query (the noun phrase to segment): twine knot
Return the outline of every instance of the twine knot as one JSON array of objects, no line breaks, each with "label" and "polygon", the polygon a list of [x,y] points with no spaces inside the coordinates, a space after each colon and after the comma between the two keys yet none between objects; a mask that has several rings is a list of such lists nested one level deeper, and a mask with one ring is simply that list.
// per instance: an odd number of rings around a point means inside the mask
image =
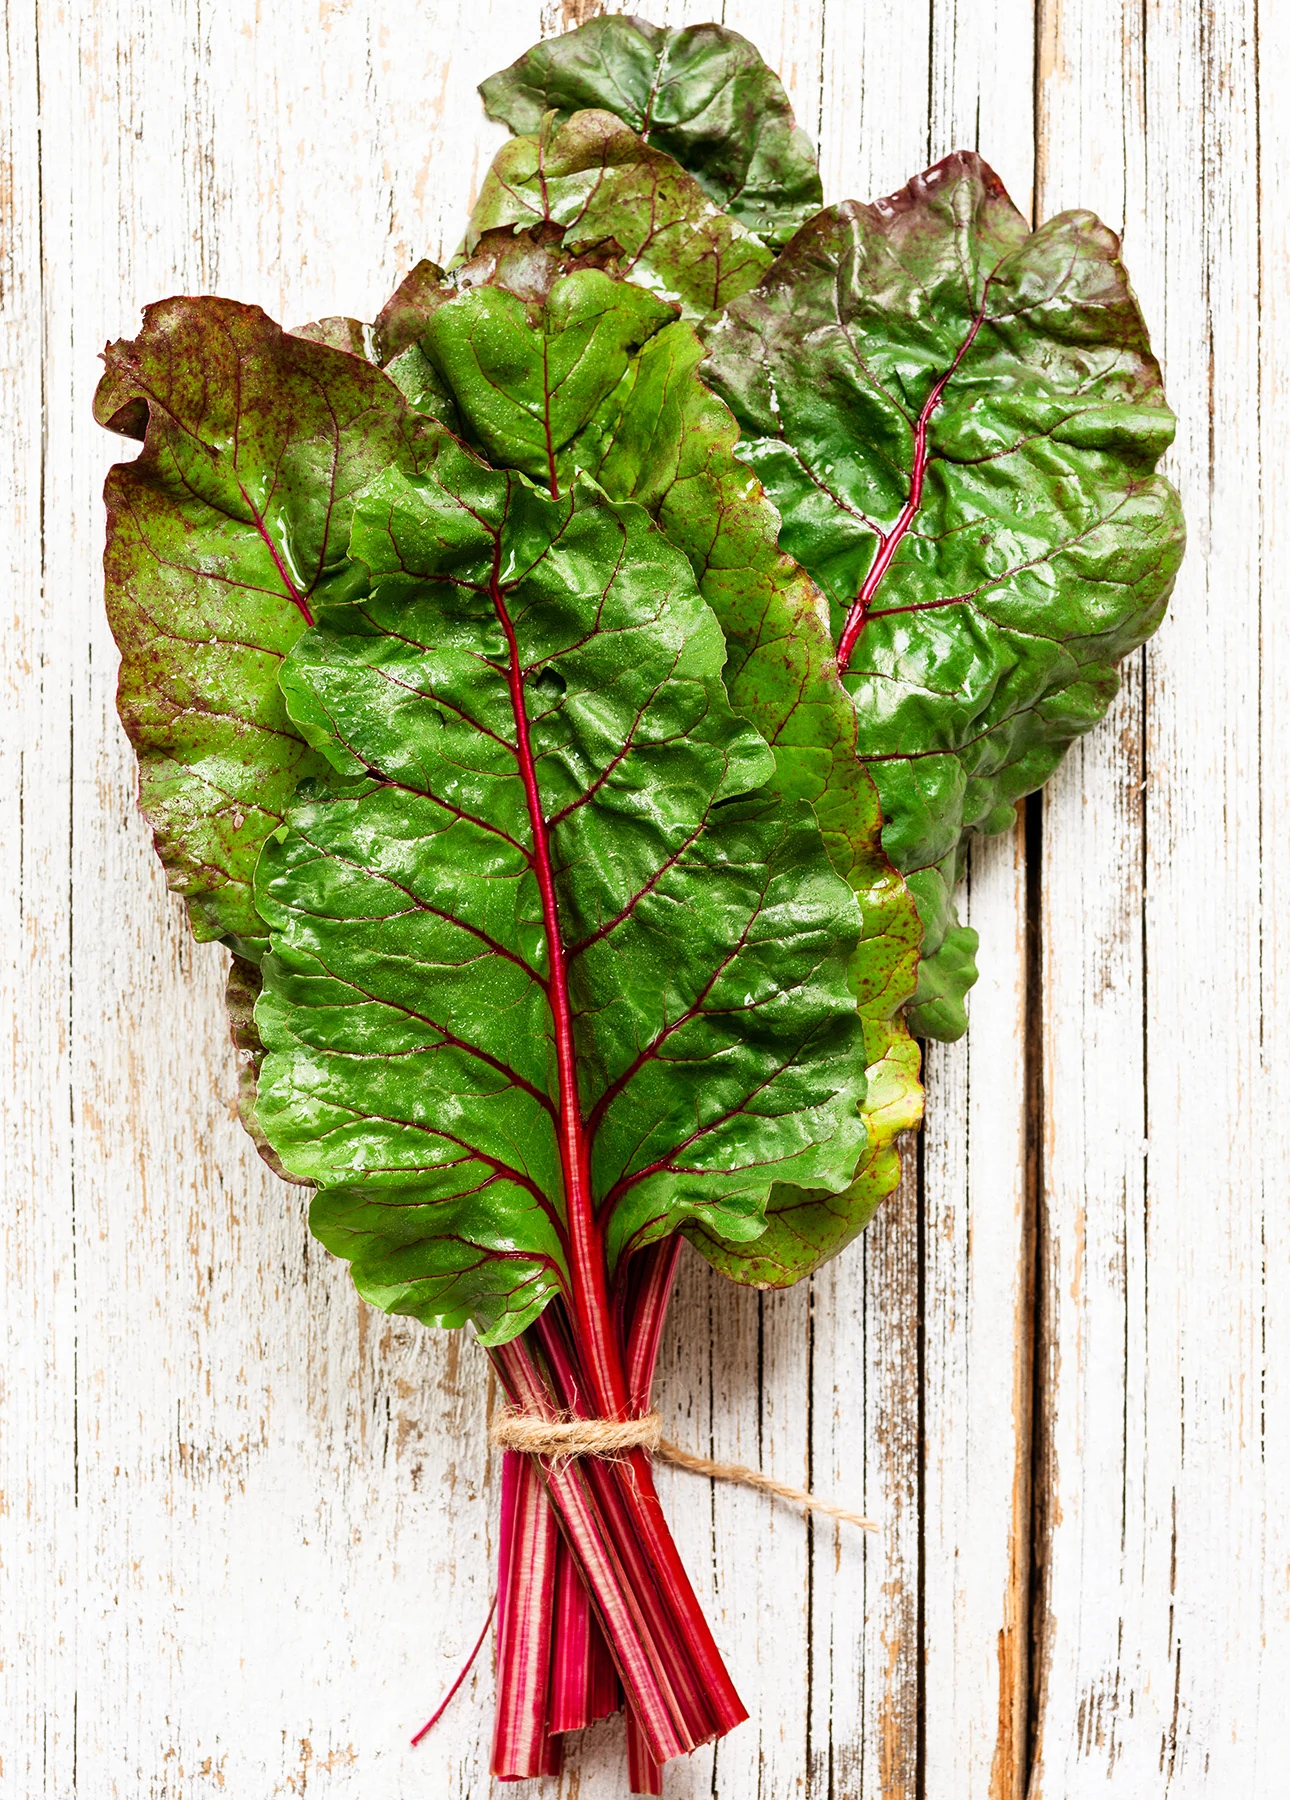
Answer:
[{"label": "twine knot", "polygon": [[809,1492],[777,1481],[745,1465],[719,1462],[698,1456],[661,1437],[661,1417],[656,1410],[631,1420],[587,1419],[568,1414],[547,1416],[508,1407],[496,1414],[488,1429],[491,1441],[500,1448],[563,1460],[580,1456],[611,1457],[627,1449],[644,1448],[663,1461],[693,1473],[749,1487],[777,1497],[809,1513],[815,1512],[873,1533],[879,1529],[874,1520]]}]

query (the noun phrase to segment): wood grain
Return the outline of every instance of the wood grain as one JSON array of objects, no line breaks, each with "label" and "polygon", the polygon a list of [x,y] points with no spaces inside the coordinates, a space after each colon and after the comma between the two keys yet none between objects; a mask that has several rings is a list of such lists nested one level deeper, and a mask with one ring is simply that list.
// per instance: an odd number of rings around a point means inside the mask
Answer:
[{"label": "wood grain", "polygon": [[[969,1038],[930,1057],[927,1136],[866,1238],[798,1292],[759,1298],[686,1258],[660,1375],[668,1435],[877,1514],[877,1543],[743,1492],[662,1470],[664,1502],[753,1719],[667,1776],[670,1800],[1074,1800],[1097,1793],[1280,1800],[1290,1759],[1290,1423],[1287,1166],[1290,856],[1279,803],[1290,788],[1290,637],[1273,579],[1286,552],[1290,126],[1270,78],[1290,61],[1286,11],[1247,0],[997,0],[729,0],[720,14],[780,68],[803,123],[819,137],[827,198],[884,194],[951,147],[978,147],[1036,216],[1088,204],[1117,226],[1167,370],[1193,542],[1170,622],[1130,670],[1111,719],[1070,757],[1026,831],[975,848],[963,908],[983,939]],[[89,419],[98,347],[160,294],[213,290],[260,302],[287,324],[342,310],[369,317],[416,257],[450,253],[500,131],[482,117],[474,82],[593,8],[581,0],[102,1],[95,8],[12,6],[0,42],[0,367],[7,595],[1,754],[5,1363],[0,1395],[0,1593],[4,1800],[485,1796],[491,1674],[486,1658],[420,1750],[406,1744],[454,1675],[489,1606],[495,1470],[486,1447],[487,1374],[468,1343],[371,1312],[305,1231],[301,1196],[269,1177],[236,1127],[220,951],[192,945],[134,812],[132,762],[113,713],[115,654],[101,614],[99,485],[118,448]],[[626,1800],[617,1723],[575,1745],[560,1782],[510,1792]],[[632,3],[664,24],[701,20],[714,6]]]},{"label": "wood grain", "polygon": [[1266,869],[1284,854],[1284,833],[1264,835],[1284,769],[1263,761],[1261,660],[1267,625],[1260,584],[1260,174],[1257,8],[1232,4],[1048,7],[1040,72],[1043,209],[1088,202],[1125,230],[1126,252],[1156,333],[1180,427],[1169,467],[1187,506],[1192,542],[1168,622],[1131,671],[1111,720],[1066,765],[1046,804],[1044,955],[1046,1138],[1045,1173],[1042,1679],[1035,1795],[1276,1793],[1264,1732],[1282,1739],[1270,1694],[1285,1691],[1287,1643],[1277,1564],[1265,1556],[1267,1521],[1280,1507],[1269,1469],[1284,1465],[1285,1440],[1267,1436],[1268,1332],[1282,1273],[1267,1248],[1284,1212],[1287,1146],[1271,1090],[1284,1077],[1266,1058]]}]

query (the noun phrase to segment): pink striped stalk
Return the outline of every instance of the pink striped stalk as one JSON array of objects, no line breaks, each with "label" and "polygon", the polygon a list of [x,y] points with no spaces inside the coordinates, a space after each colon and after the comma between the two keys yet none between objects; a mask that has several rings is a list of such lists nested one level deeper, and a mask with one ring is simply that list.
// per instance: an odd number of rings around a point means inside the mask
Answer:
[{"label": "pink striped stalk", "polygon": [[668,1305],[671,1298],[683,1240],[675,1233],[634,1255],[627,1264],[625,1280],[620,1285],[621,1304],[618,1309],[625,1346],[624,1363],[633,1406],[639,1416],[650,1410],[651,1393]]},{"label": "pink striped stalk", "polygon": [[557,1524],[532,1458],[507,1451],[503,1463],[501,1551],[497,1645],[497,1692],[491,1769],[499,1780],[510,1781],[559,1772],[561,1742],[547,1728],[551,1667],[551,1623],[555,1586],[558,1537]]},{"label": "pink striped stalk", "polygon": [[549,1729],[553,1733],[579,1730],[619,1710],[624,1700],[613,1662],[575,1560],[561,1539],[557,1567]]},{"label": "pink striped stalk", "polygon": [[[653,1754],[660,1763],[694,1748],[696,1742],[684,1727],[683,1716],[614,1543],[576,1462],[544,1457],[538,1460],[553,1504],[582,1571],[623,1686],[635,1702]],[[522,1338],[490,1351],[513,1401],[528,1412],[554,1419],[559,1410]]]},{"label": "pink striped stalk", "polygon": [[632,1795],[661,1796],[663,1792],[663,1767],[654,1760],[634,1712],[629,1706],[626,1715],[626,1735],[629,1785]]},{"label": "pink striped stalk", "polygon": [[[679,1721],[692,1746],[706,1741],[721,1728],[709,1706],[701,1669],[694,1662],[684,1630],[678,1628],[674,1572],[651,1559],[631,1495],[643,1466],[652,1492],[648,1458],[644,1451],[626,1452],[613,1459],[587,1458],[580,1472],[607,1526],[650,1636],[654,1656],[675,1699]],[[562,1410],[586,1417],[585,1388],[560,1317],[559,1302],[552,1302],[532,1329],[550,1369]],[[694,1611],[698,1603],[685,1583]],[[634,1480],[622,1479],[630,1468]],[[648,1721],[641,1721],[648,1735]]]},{"label": "pink striped stalk", "polygon": [[[681,1238],[675,1234],[631,1258],[627,1268],[628,1281],[619,1285],[623,1301],[620,1310],[626,1347],[625,1365],[633,1406],[643,1416],[651,1407],[652,1388],[667,1310],[672,1293],[681,1247]],[[663,1792],[663,1769],[652,1756],[631,1706],[625,1708],[629,1788],[634,1795],[661,1796]]]},{"label": "pink striped stalk", "polygon": [[[543,1592],[525,1638],[507,1638],[512,1653],[527,1652],[534,1666],[526,1675],[508,1670],[509,1693],[536,1696],[544,1628],[550,1699],[539,1717],[535,1698],[525,1731],[531,1762],[539,1737],[582,1727],[621,1704],[625,1690],[632,1791],[649,1795],[660,1793],[662,1763],[724,1733],[746,1718],[684,1570],[655,1493],[649,1454],[641,1448],[611,1459],[525,1458],[539,1472],[564,1539],[551,1589]],[[539,1416],[602,1416],[578,1341],[577,1315],[556,1299],[521,1337],[491,1352],[512,1402]],[[629,1396],[628,1416],[646,1412],[679,1245],[670,1240],[639,1254],[614,1299],[612,1349]],[[518,1740],[524,1734],[513,1721],[510,1734]]]}]

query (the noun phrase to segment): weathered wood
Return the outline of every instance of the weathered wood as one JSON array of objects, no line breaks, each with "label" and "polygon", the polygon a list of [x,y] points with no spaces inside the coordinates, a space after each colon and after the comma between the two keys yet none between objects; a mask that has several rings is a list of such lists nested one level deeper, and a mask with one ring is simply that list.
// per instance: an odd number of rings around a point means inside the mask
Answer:
[{"label": "weathered wood", "polygon": [[[883,194],[956,144],[980,147],[1023,207],[1093,206],[1127,229],[1126,253],[1166,363],[1193,543],[1170,623],[1044,800],[1042,887],[1044,1085],[1036,1487],[1031,1505],[1025,1058],[1026,876],[1020,835],[975,850],[964,909],[984,938],[969,1039],[931,1057],[926,1145],[867,1237],[801,1291],[760,1299],[686,1258],[659,1381],[670,1436],[855,1501],[883,1522],[875,1543],[745,1493],[662,1472],[679,1540],[754,1719],[668,1776],[671,1799],[1021,1800],[1037,1726],[1031,1800],[1223,1793],[1276,1800],[1290,1756],[1290,1520],[1283,1503],[1290,1426],[1285,1026],[1276,1005],[1290,962],[1290,866],[1279,804],[1290,782],[1290,634],[1260,587],[1285,551],[1290,128],[1266,70],[1290,58],[1285,12],[1249,0],[1039,1],[1008,0],[987,9],[958,0],[730,0],[721,13],[780,67],[805,126],[820,136],[826,196]],[[219,951],[192,946],[133,808],[133,766],[112,709],[115,654],[101,616],[99,484],[119,448],[89,418],[98,344],[132,331],[142,302],[176,290],[235,293],[290,323],[338,310],[369,317],[416,256],[450,252],[500,130],[482,118],[475,80],[592,7],[579,0],[174,3],[104,0],[94,8],[12,9],[0,45],[10,103],[0,115],[0,410],[11,451],[0,470],[13,621],[1,640],[0,803],[5,856],[0,974],[10,1050],[3,1106],[6,1358],[0,1421],[0,1613],[6,1620],[0,1789],[21,1797],[311,1794],[333,1800],[487,1792],[488,1659],[420,1751],[406,1746],[472,1644],[488,1604],[493,1503],[484,1363],[466,1342],[374,1314],[306,1234],[301,1196],[267,1175],[235,1125]],[[548,1794],[625,1800],[619,1724],[589,1732]],[[644,9],[673,24],[718,10],[687,3]],[[1031,1518],[1042,1580],[1029,1587]]]},{"label": "weathered wood", "polygon": [[1259,968],[1261,1066],[1249,1108],[1263,1229],[1262,1255],[1239,1302],[1260,1317],[1258,1483],[1250,1483],[1255,1505],[1262,1501],[1263,1538],[1243,1548],[1259,1564],[1261,1631],[1251,1648],[1259,1672],[1258,1709],[1243,1710],[1238,1723],[1253,1739],[1251,1789],[1256,1794],[1274,1794],[1290,1765],[1290,1708],[1279,1701],[1290,1662],[1290,1510],[1283,1501],[1290,1458],[1290,1313],[1284,1273],[1290,1268],[1290,1207],[1286,1206],[1285,1118],[1290,1115],[1290,838],[1280,823],[1286,794],[1290,793],[1290,633],[1278,616],[1290,547],[1290,468],[1286,425],[1290,409],[1290,114],[1280,100],[1275,72],[1290,66],[1290,12],[1283,8],[1262,9],[1257,55],[1264,72],[1256,91],[1259,143],[1258,215],[1260,576],[1265,589],[1259,615],[1260,673],[1258,708],[1262,891]]},{"label": "weathered wood", "polygon": [[[841,1800],[850,1793],[914,1800],[918,1791],[924,1692],[922,1657],[924,1477],[920,1383],[923,1359],[924,1254],[920,1148],[908,1144],[903,1184],[854,1250],[816,1277],[813,1473],[822,1486],[850,1493],[856,1473],[864,1471],[863,1507],[880,1521],[880,1538],[858,1546],[841,1532],[816,1528],[812,1594],[818,1691],[813,1694],[811,1800]],[[825,200],[886,194],[927,162],[930,6],[883,4],[828,9],[819,132]]]},{"label": "weathered wood", "polygon": [[75,1206],[69,1019],[70,894],[68,829],[72,772],[70,697],[75,635],[65,610],[46,600],[42,409],[43,285],[40,208],[40,121],[36,106],[39,60],[34,8],[10,19],[0,40],[0,78],[17,102],[0,110],[0,253],[0,496],[6,526],[2,550],[6,618],[0,653],[3,730],[0,747],[0,991],[5,1037],[0,1154],[4,1197],[2,1303],[6,1343],[0,1386],[0,1613],[6,1621],[2,1672],[5,1717],[12,1722],[3,1751],[3,1778],[16,1794],[71,1791],[75,1758],[73,1738],[76,1547],[71,1525],[77,1485]]},{"label": "weathered wood", "polygon": [[[1027,1750],[1030,1404],[1031,1361],[1026,1172],[1026,875],[1021,822],[1013,835],[974,842],[962,910],[981,935],[980,982],[971,995],[968,1038],[930,1055],[924,1198],[926,1343],[923,1408],[926,1493],[923,1547],[925,1724],[921,1792],[977,1800],[1012,1800],[1023,1791]],[[1034,166],[1033,114],[1016,99],[1029,91],[1035,24],[1032,0],[1012,0],[987,8],[941,0],[933,14],[929,147],[932,161],[957,148],[976,148],[997,169],[1018,207],[1029,215]]]},{"label": "weathered wood", "polygon": [[1286,1448],[1266,1435],[1264,1336],[1283,1272],[1268,1261],[1267,1220],[1284,1214],[1286,1140],[1271,1100],[1260,1016],[1266,949],[1262,856],[1284,854],[1264,833],[1280,770],[1261,768],[1260,654],[1267,621],[1260,604],[1257,9],[1237,0],[1220,6],[1047,7],[1041,68],[1042,210],[1087,203],[1126,228],[1126,253],[1153,322],[1180,428],[1170,465],[1188,508],[1192,542],[1168,623],[1134,667],[1109,722],[1070,759],[1046,805],[1044,954],[1046,1137],[1045,1175],[1042,1682],[1035,1795],[1275,1793],[1260,1740],[1287,1679],[1284,1596],[1270,1608],[1263,1518],[1279,1504],[1267,1468]]}]

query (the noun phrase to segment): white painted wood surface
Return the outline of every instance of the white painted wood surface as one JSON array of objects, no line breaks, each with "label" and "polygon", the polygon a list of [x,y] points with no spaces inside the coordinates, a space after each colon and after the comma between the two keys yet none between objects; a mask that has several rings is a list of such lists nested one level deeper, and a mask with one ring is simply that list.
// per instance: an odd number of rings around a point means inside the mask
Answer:
[{"label": "white painted wood surface", "polygon": [[[1290,63],[1287,10],[1248,0],[865,0],[731,0],[722,13],[779,67],[821,149],[827,195],[883,193],[955,145],[981,147],[1022,206],[1092,205],[1117,226],[1166,365],[1193,541],[1170,621],[1132,670],[1112,719],[1072,757],[1024,834],[977,851],[965,904],[984,941],[968,1039],[931,1057],[926,1142],[867,1238],[804,1290],[759,1301],[688,1261],[664,1354],[660,1398],[672,1437],[853,1498],[884,1521],[877,1543],[805,1523],[749,1494],[663,1472],[664,1499],[754,1720],[667,1778],[672,1800],[1078,1800],[1096,1794],[1281,1800],[1290,1770],[1290,1219],[1287,1214],[1290,915],[1290,635],[1276,580],[1286,527],[1290,127],[1271,79]],[[114,653],[101,613],[99,483],[120,447],[89,419],[99,346],[163,293],[213,290],[260,302],[288,324],[336,310],[369,316],[415,257],[450,250],[499,132],[483,119],[473,84],[563,21],[536,0],[98,0],[94,8],[11,0],[1,44],[8,101],[0,115],[0,481],[8,600],[1,729],[5,1360],[0,1391],[0,1797],[378,1800],[485,1796],[490,1672],[484,1663],[420,1751],[406,1746],[479,1629],[489,1593],[494,1474],[483,1438],[488,1378],[467,1343],[371,1313],[305,1232],[300,1198],[268,1177],[235,1125],[218,950],[192,946],[132,808],[133,768],[113,712]],[[623,1800],[616,1726],[590,1732],[553,1795]],[[712,16],[713,5],[635,4],[661,23]]]}]

